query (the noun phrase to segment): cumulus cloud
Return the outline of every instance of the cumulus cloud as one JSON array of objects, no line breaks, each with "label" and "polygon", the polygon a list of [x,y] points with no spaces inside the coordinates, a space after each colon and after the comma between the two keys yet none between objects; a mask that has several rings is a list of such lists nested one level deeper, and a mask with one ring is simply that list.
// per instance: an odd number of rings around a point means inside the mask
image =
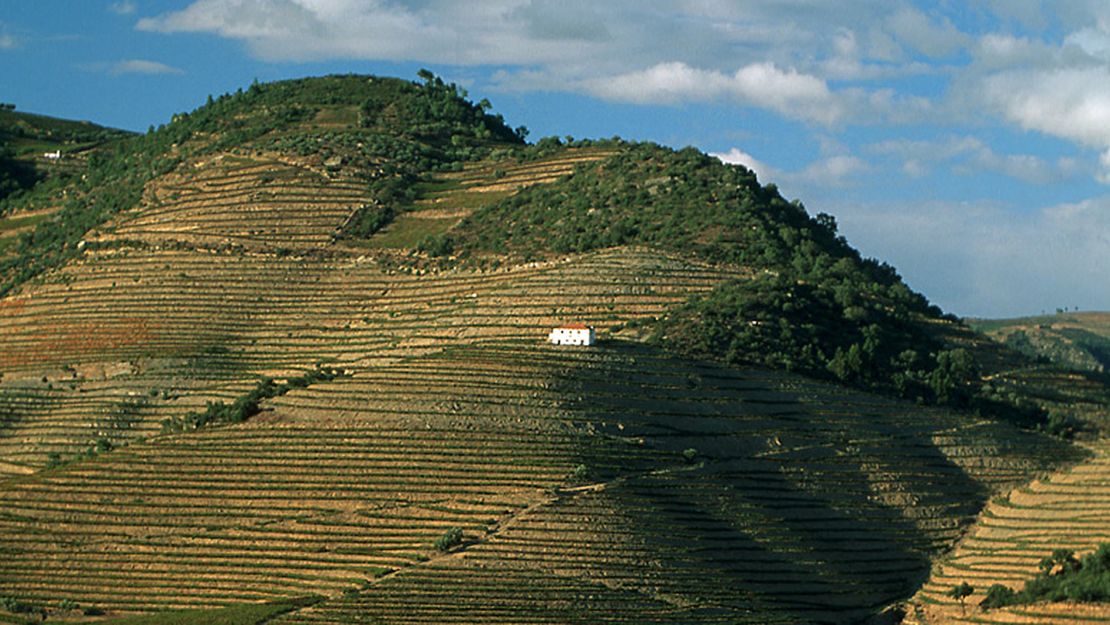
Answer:
[{"label": "cumulus cloud", "polygon": [[785,116],[828,125],[839,121],[844,113],[841,103],[834,95],[822,79],[790,69],[782,69],[770,63],[754,63],[741,68],[733,74],[694,68],[680,62],[661,63],[645,70],[592,80],[588,85],[588,90],[602,98],[640,103],[673,103],[685,101],[700,101],[724,98],[772,110]]},{"label": "cumulus cloud", "polygon": [[[962,111],[964,119],[983,118],[990,114],[1015,127],[1066,140],[1081,148],[1089,148],[1103,154],[1089,169],[1101,183],[1110,183],[1110,6],[1089,0],[1068,0],[1052,8],[1064,34],[1043,33],[1039,36],[1023,36],[1002,32],[983,34],[970,49],[972,61],[954,76],[950,110]],[[1015,7],[1015,18],[1026,24],[1038,24],[1043,7],[1023,2],[1024,7]]]},{"label": "cumulus cloud", "polygon": [[949,311],[968,316],[1017,316],[1073,305],[1086,309],[1110,309],[1110,282],[1105,280],[1105,267],[1110,266],[1110,197],[1100,197],[1077,203],[1063,204],[1025,213],[991,203],[915,203],[895,207],[856,203],[831,207],[849,241],[867,254],[892,262],[912,286]]},{"label": "cumulus cloud", "polygon": [[1103,152],[1099,180],[1110,184],[1110,67],[1096,66],[1037,70],[1023,70],[1002,72],[985,78],[982,82],[981,98],[1009,120],[1023,128],[1070,140],[1081,145],[1098,149]]},{"label": "cumulus cloud", "polygon": [[983,82],[984,98],[1025,129],[1035,130],[1097,147],[1110,146],[1110,67],[1065,68],[1046,70],[1003,72],[986,78]]},{"label": "cumulus cloud", "polygon": [[[588,0],[487,0],[480,3],[461,3],[445,0],[196,0],[182,9],[138,20],[138,29],[166,33],[211,33],[245,42],[254,55],[270,61],[300,61],[340,58],[396,60],[461,65],[500,65],[550,77],[562,84],[593,90],[610,77],[627,88],[613,94],[637,102],[652,92],[670,102],[688,93],[691,99],[706,97],[706,92],[739,91],[749,98],[757,81],[765,93],[784,88],[783,100],[766,103],[771,109],[796,113],[828,98],[826,79],[868,79],[924,70],[921,63],[906,59],[908,50],[947,54],[963,43],[949,20],[924,16],[904,0],[877,5],[873,0],[846,0],[834,4],[803,0],[784,2],[645,2],[623,0],[599,3]],[[701,79],[701,88],[686,90],[656,82],[654,91],[628,89],[630,80],[664,77]],[[834,109],[826,118],[843,115]]]},{"label": "cumulus cloud", "polygon": [[184,9],[140,20],[136,26],[141,30],[169,33],[204,32],[244,41],[255,56],[272,61],[301,61],[339,58],[396,60],[467,65],[540,63],[565,58],[571,62],[591,58],[590,40],[606,40],[605,21],[581,13],[591,5],[580,0],[567,0],[559,12],[555,3],[518,0],[490,0],[479,3],[460,3],[436,0],[405,3],[401,2],[342,0],[197,0]]},{"label": "cumulus cloud", "polygon": [[715,157],[727,164],[737,165],[741,165],[754,172],[759,180],[764,183],[769,182],[772,177],[775,177],[777,171],[748,153],[741,150],[733,146],[728,152],[720,153],[710,153],[710,155]]}]

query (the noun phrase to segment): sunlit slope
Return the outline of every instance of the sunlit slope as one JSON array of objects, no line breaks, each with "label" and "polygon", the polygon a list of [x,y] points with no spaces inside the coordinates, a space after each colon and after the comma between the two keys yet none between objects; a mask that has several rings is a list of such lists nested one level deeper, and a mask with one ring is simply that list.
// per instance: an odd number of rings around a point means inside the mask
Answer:
[{"label": "sunlit slope", "polygon": [[[1,490],[0,547],[7,557],[0,592],[40,604],[63,597],[117,611],[220,604],[367,588],[288,618],[293,622],[344,622],[373,616],[388,622],[515,622],[524,611],[532,622],[595,622],[600,609],[616,622],[847,622],[910,594],[927,572],[929,557],[958,534],[993,487],[1012,482],[1058,458],[1060,450],[1003,426],[875,398],[786,374],[729,370],[669,358],[649,349],[616,341],[594,351],[548,348],[531,341],[452,349],[404,359],[289,394],[268,404],[273,409],[244,424],[166,436],[38,475],[6,479]],[[431,545],[450,526],[464,529],[461,551],[440,556]]]},{"label": "sunlit slope", "polygon": [[699,263],[643,249],[623,248],[498,271],[461,270],[422,275],[391,271],[369,258],[327,259],[141,250],[90,253],[53,276],[48,283],[5,300],[0,321],[0,455],[10,468],[42,466],[51,452],[67,457],[104,438],[116,443],[158,432],[161,421],[203,408],[207,400],[232,399],[252,386],[259,375],[281,376],[307,370],[320,363],[358,371],[384,359],[457,344],[514,338],[541,342],[550,326],[570,320],[594,323],[602,330],[632,319],[659,315],[669,306],[726,279],[743,276],[744,271]]},{"label": "sunlit slope", "polygon": [[395,218],[365,241],[352,242],[356,246],[402,250],[420,247],[431,238],[448,232],[475,211],[509,197],[531,187],[553,183],[574,173],[576,168],[619,154],[617,148],[591,148],[560,149],[557,153],[524,162],[487,160],[467,164],[461,171],[437,173],[415,186],[417,199],[410,205],[398,211]]},{"label": "sunlit slope", "polygon": [[[197,246],[207,248],[230,248],[287,253],[327,249],[342,235],[343,229],[357,211],[378,202],[367,179],[382,176],[376,171],[345,167],[341,158],[333,168],[326,165],[327,159],[270,151],[252,150],[210,155],[188,161],[178,169],[147,184],[141,203],[113,219],[88,237],[88,243],[141,243],[145,245]],[[573,172],[574,166],[613,155],[613,150],[579,149],[528,163],[479,161],[462,171],[435,174],[426,182],[417,184],[416,202],[399,210],[397,217],[367,243],[373,248],[413,248],[428,236],[444,232],[476,209],[534,185],[549,183]]]},{"label": "sunlit slope", "polygon": [[143,203],[105,226],[105,234],[92,237],[95,242],[129,240],[151,244],[175,242],[206,246],[235,245],[254,248],[291,250],[326,245],[356,208],[371,199],[365,181],[337,174],[333,176],[321,168],[314,168],[311,162],[283,158],[278,154],[255,153],[247,155],[222,154],[185,164],[181,169],[148,185]]},{"label": "sunlit slope", "polygon": [[[1056,374],[967,329],[906,286],[893,268],[851,249],[830,215],[812,215],[749,172],[696,152],[646,144],[543,139],[533,145],[457,87],[422,73],[423,84],[355,75],[285,81],[218,98],[90,164],[88,180],[28,197],[25,209],[63,207],[40,222],[0,224],[21,231],[0,272],[0,598],[0,623],[13,601],[52,612],[62,599],[116,614],[324,596],[326,601],[284,616],[285,622],[568,623],[853,623],[911,596],[927,578],[932,560],[955,543],[990,497],[1076,456],[1068,445],[988,418],[990,401],[1022,400],[1035,372],[1060,404],[1071,397]],[[210,401],[243,401],[265,376],[285,380],[328,372],[244,413],[190,429]],[[549,329],[566,321],[592,324],[602,342],[588,350],[545,346]],[[432,545],[452,527],[462,530],[462,545],[444,554]],[[841,381],[844,387],[756,365]]]},{"label": "sunlit slope", "polygon": [[[1083,555],[1110,541],[1110,448],[1104,440],[1091,446],[1092,458],[1071,468],[1045,476],[991,501],[969,534],[957,547],[953,554],[941,560],[917,599],[926,609],[929,623],[1041,623],[1045,624],[1098,623],[1110,620],[1110,605],[1039,604],[984,611],[976,606],[991,585],[1002,584],[1018,590],[1039,573],[1038,563],[1057,549],[1068,549]],[[970,607],[963,610],[945,592],[966,580],[977,591],[965,601]]]}]

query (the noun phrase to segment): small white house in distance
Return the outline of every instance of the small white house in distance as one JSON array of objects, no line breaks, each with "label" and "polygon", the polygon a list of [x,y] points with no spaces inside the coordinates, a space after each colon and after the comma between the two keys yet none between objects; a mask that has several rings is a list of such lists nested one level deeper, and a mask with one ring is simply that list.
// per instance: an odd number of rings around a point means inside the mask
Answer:
[{"label": "small white house in distance", "polygon": [[551,344],[558,345],[580,345],[589,346],[595,344],[596,340],[595,332],[593,328],[584,324],[565,324],[555,328],[549,333],[548,340]]},{"label": "small white house in distance", "polygon": [[43,155],[44,158],[51,160],[58,160],[61,158],[61,154],[60,149],[52,152],[45,152]]}]

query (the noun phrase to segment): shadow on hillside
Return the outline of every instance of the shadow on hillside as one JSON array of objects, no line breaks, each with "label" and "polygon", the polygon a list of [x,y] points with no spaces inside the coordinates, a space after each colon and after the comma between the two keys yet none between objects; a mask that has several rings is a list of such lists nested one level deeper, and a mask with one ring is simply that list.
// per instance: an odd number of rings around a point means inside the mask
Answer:
[{"label": "shadow on hillside", "polygon": [[[931,556],[954,539],[960,528],[984,506],[989,490],[948,457],[934,442],[934,435],[960,418],[949,415],[947,424],[933,422],[942,413],[776,372],[730,370],[707,363],[678,360],[648,346],[613,343],[558,376],[568,407],[606,435],[641,441],[644,449],[671,455],[681,465],[683,449],[695,449],[702,468],[634,479],[620,486],[622,505],[665,557],[664,569],[698,570],[698,582],[681,588],[682,575],[660,578],[665,591],[697,596],[706,604],[739,611],[746,604],[727,597],[752,597],[807,622],[848,622],[862,619],[894,601],[911,596],[928,576]],[[581,461],[603,473],[608,459],[584,454]]]}]

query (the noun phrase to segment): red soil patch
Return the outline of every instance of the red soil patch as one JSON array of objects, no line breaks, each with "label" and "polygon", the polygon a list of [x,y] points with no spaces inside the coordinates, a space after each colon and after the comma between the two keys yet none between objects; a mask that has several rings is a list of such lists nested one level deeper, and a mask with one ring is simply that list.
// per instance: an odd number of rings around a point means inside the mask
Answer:
[{"label": "red soil patch", "polygon": [[80,356],[91,354],[101,356],[105,353],[149,342],[153,334],[154,325],[147,318],[125,317],[98,323],[87,322],[60,326],[36,332],[30,336],[31,343],[25,347],[20,346],[7,353],[0,354],[0,367],[15,367],[63,361],[72,362]]}]

